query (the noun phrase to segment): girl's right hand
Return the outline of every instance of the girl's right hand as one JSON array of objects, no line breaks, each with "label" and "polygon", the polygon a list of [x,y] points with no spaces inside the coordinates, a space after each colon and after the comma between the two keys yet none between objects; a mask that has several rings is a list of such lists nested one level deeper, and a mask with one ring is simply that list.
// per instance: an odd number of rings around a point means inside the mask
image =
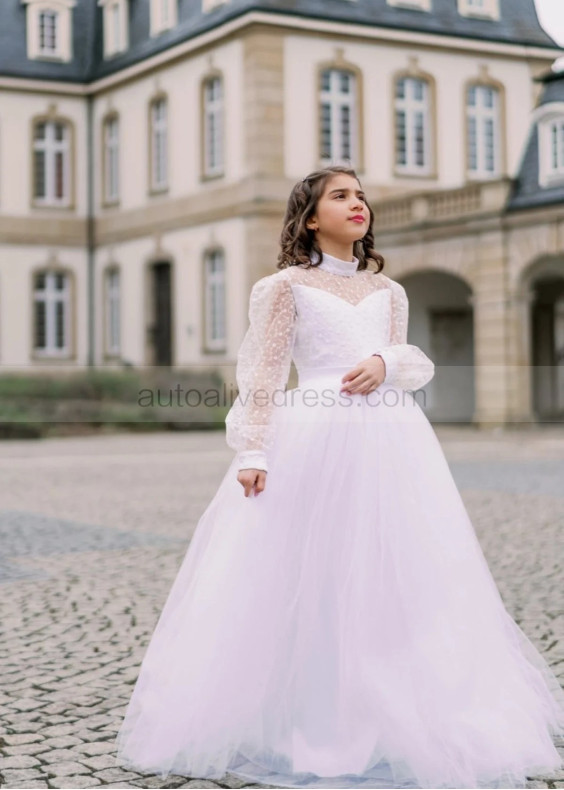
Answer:
[{"label": "girl's right hand", "polygon": [[262,470],[252,469],[243,469],[238,472],[237,480],[243,485],[245,498],[249,496],[254,488],[254,495],[256,496],[265,489],[267,471]]}]

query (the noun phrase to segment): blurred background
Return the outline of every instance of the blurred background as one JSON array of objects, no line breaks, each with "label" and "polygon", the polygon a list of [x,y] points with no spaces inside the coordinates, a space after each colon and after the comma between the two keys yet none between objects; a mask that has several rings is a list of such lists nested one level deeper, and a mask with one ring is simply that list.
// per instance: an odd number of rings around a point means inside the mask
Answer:
[{"label": "blurred background", "polygon": [[[376,247],[386,258],[385,273],[404,284],[410,301],[409,341],[418,345],[435,361],[437,374],[425,389],[425,410],[432,421],[491,426],[564,422],[564,9],[561,0],[91,0],[1,0],[0,17],[0,435],[38,431],[56,423],[115,422],[219,427],[234,396],[236,354],[248,324],[248,295],[256,279],[275,272],[283,212],[292,184],[320,166],[342,163],[354,166],[375,212]],[[142,410],[139,395],[144,388],[155,396],[155,383],[165,389],[222,390],[218,404],[197,403],[173,413],[149,397]]]}]

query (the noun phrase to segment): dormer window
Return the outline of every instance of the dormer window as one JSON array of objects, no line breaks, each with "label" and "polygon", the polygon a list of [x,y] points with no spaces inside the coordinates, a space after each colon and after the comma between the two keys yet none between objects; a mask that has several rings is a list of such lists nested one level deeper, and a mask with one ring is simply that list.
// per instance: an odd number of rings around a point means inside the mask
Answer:
[{"label": "dormer window", "polygon": [[27,56],[31,59],[55,60],[64,62],[72,59],[72,10],[77,0],[21,0],[27,7]]},{"label": "dormer window", "polygon": [[564,114],[555,115],[552,113],[540,121],[538,126],[539,142],[539,186],[544,187],[549,187],[564,184]]},{"label": "dormer window", "polygon": [[177,23],[177,0],[151,0],[150,14],[151,28],[151,35],[154,36],[174,27]]},{"label": "dormer window", "polygon": [[128,0],[98,0],[98,5],[103,6],[104,49],[104,57],[108,58],[127,50],[128,46]]},{"label": "dormer window", "polygon": [[404,8],[413,10],[430,11],[432,10],[432,0],[387,0],[387,4],[390,6]]},{"label": "dormer window", "polygon": [[500,17],[499,0],[458,0],[458,8],[460,15],[468,17],[476,17],[493,20],[498,20]]},{"label": "dormer window", "polygon": [[205,13],[211,11],[217,7],[221,6],[230,1],[228,0],[202,0],[202,11]]}]

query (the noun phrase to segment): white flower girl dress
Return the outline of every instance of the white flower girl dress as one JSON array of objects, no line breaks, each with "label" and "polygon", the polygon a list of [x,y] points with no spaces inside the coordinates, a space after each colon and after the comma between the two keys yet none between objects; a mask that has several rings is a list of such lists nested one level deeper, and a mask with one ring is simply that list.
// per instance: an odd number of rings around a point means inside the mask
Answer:
[{"label": "white flower girl dress", "polygon": [[[249,327],[238,356],[237,379],[240,393],[226,419],[228,444],[238,452],[200,520],[147,649],[117,740],[118,758],[124,766],[157,774],[219,779],[226,773],[279,787],[385,787],[464,788],[524,786],[527,777],[563,766],[552,736],[564,736],[564,693],[547,663],[506,611],[437,438],[414,393],[434,376],[434,365],[418,347],[407,344],[408,304],[404,288],[383,274],[357,270],[358,260],[344,261],[325,254],[319,267],[292,266],[258,280],[251,291]],[[386,381],[373,393],[341,395],[341,377],[365,357],[380,352],[386,364]],[[245,498],[236,470],[249,467],[268,470],[265,491]],[[299,375],[299,388],[285,391],[292,357]]]}]

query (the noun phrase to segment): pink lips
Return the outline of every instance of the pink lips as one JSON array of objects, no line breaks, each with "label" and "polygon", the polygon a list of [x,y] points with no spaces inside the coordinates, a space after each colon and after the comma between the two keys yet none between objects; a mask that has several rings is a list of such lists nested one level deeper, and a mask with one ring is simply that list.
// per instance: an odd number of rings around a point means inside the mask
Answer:
[{"label": "pink lips", "polygon": [[364,217],[360,215],[358,215],[351,218],[350,217],[351,221],[358,222],[364,222]]}]

